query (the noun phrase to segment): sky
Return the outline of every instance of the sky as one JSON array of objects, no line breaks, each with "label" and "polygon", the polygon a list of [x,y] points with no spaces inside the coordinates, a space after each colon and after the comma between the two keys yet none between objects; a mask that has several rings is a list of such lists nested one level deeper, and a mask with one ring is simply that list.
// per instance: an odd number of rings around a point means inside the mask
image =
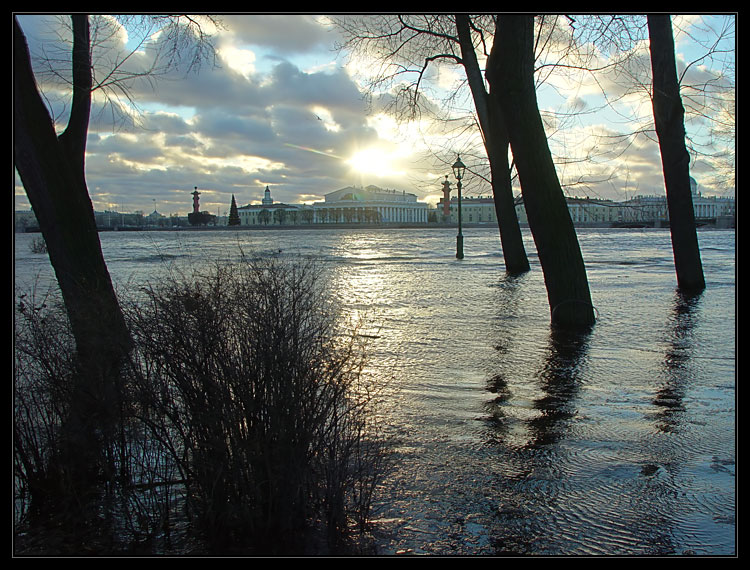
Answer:
[{"label": "sky", "polygon": [[[325,194],[349,185],[373,185],[417,194],[419,200],[436,203],[453,154],[466,151],[480,140],[477,131],[459,132],[444,122],[434,122],[426,114],[416,121],[401,122],[387,112],[388,91],[377,97],[365,98],[365,80],[372,67],[365,57],[336,50],[343,37],[327,17],[304,14],[259,15],[227,14],[216,16],[221,25],[212,36],[217,60],[190,72],[184,68],[130,84],[127,100],[112,91],[107,103],[99,92],[95,97],[87,147],[86,170],[89,192],[96,210],[186,215],[192,208],[192,192],[197,186],[202,210],[226,216],[233,194],[238,205],[260,202],[267,185],[276,202],[309,203],[323,199]],[[559,174],[568,194],[622,200],[635,194],[658,195],[664,193],[658,148],[652,134],[628,138],[628,144],[610,150],[605,141],[621,140],[620,135],[637,125],[648,131],[650,116],[642,91],[623,89],[622,82],[603,75],[596,82],[552,76],[538,92]],[[35,15],[17,15],[33,55],[46,54],[48,61],[56,61],[58,18]],[[445,107],[440,97],[464,81],[461,67],[444,65],[434,67],[425,79],[425,94],[436,109]],[[704,17],[699,25],[688,17],[676,22],[678,66],[682,69],[701,52],[697,33],[707,25]],[[690,170],[704,194],[734,195],[734,188],[724,182],[712,160],[697,154]],[[101,52],[128,54],[138,45],[140,27],[116,25],[102,44],[117,49]],[[67,90],[37,74],[60,128],[65,125]],[[722,57],[706,58],[687,69],[698,84],[702,74],[715,79],[718,66],[727,61],[725,52]],[[464,188],[466,196],[491,194],[486,178],[468,173]],[[705,113],[699,112],[687,132],[695,138],[709,136]],[[143,45],[127,59],[127,64],[142,69],[149,56]],[[15,210],[29,209],[28,200],[16,175]],[[465,117],[472,109],[465,92],[451,112]],[[602,85],[617,103],[600,110]],[[482,157],[470,155],[464,162],[481,170]],[[574,109],[589,111],[564,120],[559,112]],[[97,77],[109,66],[96,57]]]}]

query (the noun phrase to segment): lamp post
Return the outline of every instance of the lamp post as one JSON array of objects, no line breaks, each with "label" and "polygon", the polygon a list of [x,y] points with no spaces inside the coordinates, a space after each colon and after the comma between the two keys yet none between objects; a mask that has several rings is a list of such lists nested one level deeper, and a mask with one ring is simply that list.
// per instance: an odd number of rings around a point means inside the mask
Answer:
[{"label": "lamp post", "polygon": [[458,155],[457,160],[452,167],[454,175],[457,180],[458,206],[458,232],[456,240],[457,248],[456,259],[464,259],[463,248],[462,219],[461,200],[462,179],[466,168],[460,159],[460,155]]}]

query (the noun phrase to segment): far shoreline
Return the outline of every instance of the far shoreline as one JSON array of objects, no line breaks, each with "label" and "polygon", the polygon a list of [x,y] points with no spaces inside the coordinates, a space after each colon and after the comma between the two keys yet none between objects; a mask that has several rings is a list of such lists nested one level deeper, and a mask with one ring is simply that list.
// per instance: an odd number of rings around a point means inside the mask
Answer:
[{"label": "far shoreline", "polygon": [[[287,225],[238,225],[232,226],[224,225],[188,226],[156,227],[152,226],[141,227],[137,226],[111,227],[97,228],[98,232],[180,231],[191,232],[218,231],[248,231],[325,230],[340,229],[363,230],[386,230],[417,229],[430,230],[457,229],[457,224],[431,223],[411,223],[369,224],[365,223],[335,224],[328,223],[322,224]],[[618,225],[606,222],[599,223],[574,223],[576,229],[650,229],[669,230],[669,224],[638,224]],[[695,228],[699,230],[736,230],[736,224],[698,223]],[[461,228],[497,228],[495,223],[464,223]],[[14,233],[41,233],[38,227],[26,227],[24,231],[18,231]],[[529,229],[528,223],[521,222],[520,227],[524,229]]]}]

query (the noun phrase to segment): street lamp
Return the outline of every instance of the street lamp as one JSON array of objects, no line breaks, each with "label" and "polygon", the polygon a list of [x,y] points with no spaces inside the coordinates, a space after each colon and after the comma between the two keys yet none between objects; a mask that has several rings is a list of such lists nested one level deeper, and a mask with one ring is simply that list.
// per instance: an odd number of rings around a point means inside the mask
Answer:
[{"label": "street lamp", "polygon": [[464,256],[463,251],[462,220],[461,199],[462,179],[466,168],[460,159],[460,155],[458,155],[457,160],[452,167],[454,175],[457,180],[458,206],[458,232],[456,240],[457,248],[456,259],[463,259]]}]

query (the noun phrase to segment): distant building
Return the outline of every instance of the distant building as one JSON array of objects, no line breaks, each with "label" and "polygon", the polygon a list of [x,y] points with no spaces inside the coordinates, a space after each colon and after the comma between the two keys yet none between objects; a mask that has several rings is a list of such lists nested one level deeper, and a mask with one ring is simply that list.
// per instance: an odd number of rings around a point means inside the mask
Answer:
[{"label": "distant building", "polygon": [[383,224],[406,223],[428,223],[428,205],[422,202],[418,202],[415,194],[389,189],[384,189],[371,185],[359,188],[351,186],[340,189],[325,195],[324,201],[313,203],[314,223],[376,223]]},{"label": "distant building", "polygon": [[[261,204],[250,204],[236,208],[240,221],[240,225],[297,225],[305,222],[302,212],[307,208],[303,205],[295,205],[280,203],[275,203],[271,196],[269,187],[267,185]],[[312,218],[311,214],[308,218]]]},{"label": "distant building", "polygon": [[573,224],[585,224],[608,225],[619,221],[620,213],[619,204],[610,200],[573,197],[566,200]]},{"label": "distant building", "polygon": [[[415,194],[374,186],[360,187],[350,186],[325,194],[324,200],[307,205],[278,203],[273,200],[267,186],[260,204],[250,204],[237,208],[241,226],[328,224],[419,224],[431,222],[457,223],[458,200],[456,195],[452,195],[447,176],[442,189],[443,195],[434,209],[423,202],[418,202]],[[602,226],[619,225],[668,225],[669,218],[665,196],[637,196],[624,202],[584,197],[566,197],[567,204],[573,224]],[[695,216],[698,223],[713,223],[724,217],[735,218],[735,202],[733,198],[704,197],[698,192],[696,182],[691,178]],[[491,196],[468,197],[462,196],[462,222],[468,224],[498,224],[494,200]],[[516,196],[515,209],[520,223],[528,223],[522,196]]]},{"label": "distant building", "polygon": [[620,214],[618,223],[625,224],[637,224],[641,223],[659,225],[667,223],[669,217],[666,200],[666,196],[637,196],[624,202],[619,203],[619,208]]},{"label": "distant building", "polygon": [[691,183],[692,197],[695,216],[697,220],[711,220],[723,217],[734,217],[736,214],[734,198],[710,196],[704,198],[698,190],[697,183],[691,176]]},{"label": "distant building", "polygon": [[155,210],[146,217],[146,224],[149,226],[162,226],[166,224],[166,218],[155,209]]},{"label": "distant building", "polygon": [[266,187],[261,204],[250,204],[237,208],[241,225],[295,225],[318,224],[353,224],[428,223],[428,204],[417,201],[417,195],[402,191],[383,189],[372,185],[364,188],[348,187],[326,194],[323,201],[316,202],[311,205],[278,203],[272,199],[270,189]]},{"label": "distant building", "polygon": [[[463,223],[497,223],[497,219],[495,207],[494,198],[490,197],[468,197],[462,196],[461,205]],[[455,195],[449,201],[447,205],[448,217],[445,221],[452,223],[457,223],[458,219],[458,199]],[[437,206],[438,210],[444,219],[446,208],[445,198],[441,198]]]},{"label": "distant building", "polygon": [[141,211],[131,213],[127,213],[109,210],[103,211],[94,211],[96,225],[99,230],[129,229],[134,228],[143,228],[147,224],[146,219]]},{"label": "distant building", "polygon": [[[622,202],[602,199],[571,197],[565,197],[573,224],[606,226],[615,225],[668,225],[669,219],[666,196],[647,196],[641,195]],[[722,219],[734,220],[736,214],[734,198],[702,196],[698,190],[696,181],[691,178],[692,198],[695,218],[698,224],[717,223]],[[462,222],[467,223],[497,223],[493,197],[462,197]],[[528,223],[523,199],[519,196],[515,200],[517,217],[522,224]],[[448,209],[449,215],[447,221],[457,224],[457,196],[451,196]],[[437,206],[438,212],[442,214],[445,210],[445,199],[441,198]],[[729,226],[734,222],[728,221]]]},{"label": "distant building", "polygon": [[[666,196],[638,196],[620,204],[621,216],[621,221],[625,222],[666,223],[670,220]],[[730,197],[702,196],[698,189],[697,183],[691,176],[690,180],[694,215],[697,223],[714,223],[721,218],[734,218],[736,214],[735,205],[735,199]]]}]

